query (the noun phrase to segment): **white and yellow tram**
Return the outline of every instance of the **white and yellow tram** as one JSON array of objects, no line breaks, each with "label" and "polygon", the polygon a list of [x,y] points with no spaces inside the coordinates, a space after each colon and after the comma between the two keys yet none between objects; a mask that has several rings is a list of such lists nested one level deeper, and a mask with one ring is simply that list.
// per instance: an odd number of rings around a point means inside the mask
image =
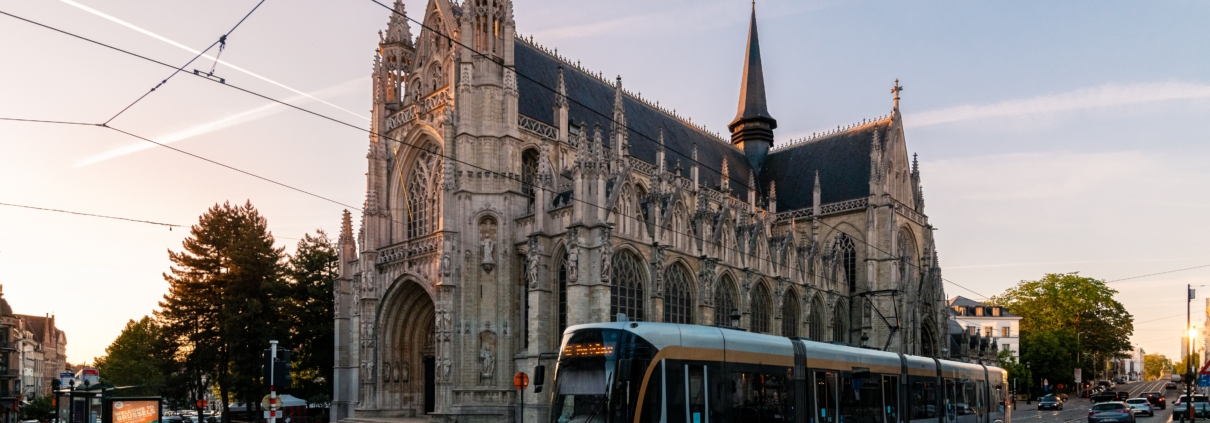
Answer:
[{"label": "white and yellow tram", "polygon": [[641,322],[616,322],[571,326],[564,334],[553,381],[551,423],[682,423],[768,422],[776,423],[1010,423],[1004,370],[994,367],[781,337],[707,326]]}]

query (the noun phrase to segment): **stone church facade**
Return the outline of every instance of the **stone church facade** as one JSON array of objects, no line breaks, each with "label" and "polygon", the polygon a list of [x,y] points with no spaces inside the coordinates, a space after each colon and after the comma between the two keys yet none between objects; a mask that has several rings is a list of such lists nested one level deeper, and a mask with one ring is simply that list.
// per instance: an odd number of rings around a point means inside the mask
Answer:
[{"label": "stone church facade", "polygon": [[773,148],[776,121],[767,109],[755,14],[750,24],[739,108],[725,138],[623,88],[621,77],[611,81],[516,34],[509,0],[429,0],[419,26],[410,26],[398,1],[374,57],[372,131],[369,141],[366,201],[357,234],[347,211],[340,236],[341,268],[336,290],[336,362],[333,419],[384,418],[427,415],[438,421],[514,421],[523,408],[526,422],[548,415],[549,390],[536,395],[531,384],[522,400],[512,385],[512,374],[546,364],[548,385],[563,330],[571,325],[617,319],[731,326],[735,320],[745,330],[929,356],[942,356],[947,311],[932,230],[925,213],[918,166],[906,148],[897,85],[890,114]]}]

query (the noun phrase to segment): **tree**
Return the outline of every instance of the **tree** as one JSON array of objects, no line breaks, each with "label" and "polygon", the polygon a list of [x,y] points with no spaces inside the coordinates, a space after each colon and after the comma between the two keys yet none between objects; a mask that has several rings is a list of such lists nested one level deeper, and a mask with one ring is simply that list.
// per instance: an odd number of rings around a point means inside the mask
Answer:
[{"label": "tree", "polygon": [[186,381],[189,391],[195,396],[216,384],[223,404],[223,420],[229,422],[228,405],[233,399],[251,404],[251,413],[267,390],[261,383],[261,353],[270,340],[284,333],[284,325],[278,313],[282,294],[282,249],[275,248],[264,217],[248,202],[243,206],[215,205],[199,218],[199,223],[191,228],[190,236],[183,241],[181,252],[168,251],[173,264],[170,273],[164,275],[170,286],[157,314],[162,324],[166,346],[175,360],[174,379]]},{"label": "tree", "polygon": [[1033,378],[1031,370],[1012,356],[1011,350],[1003,349],[998,352],[1000,367],[1005,369],[1008,373],[1008,378],[1007,382],[1014,393],[1028,392],[1029,383]]},{"label": "tree", "polygon": [[21,407],[21,412],[25,419],[44,421],[48,420],[54,410],[50,396],[43,396],[34,399]]},{"label": "tree", "polygon": [[1163,376],[1173,365],[1170,359],[1163,355],[1159,354],[1148,354],[1144,356],[1145,378],[1149,380],[1157,379]]},{"label": "tree", "polygon": [[[1022,316],[1021,326],[1022,350],[1028,349],[1028,332],[1069,333],[1071,345],[1062,347],[1078,365],[1086,370],[1095,368],[1092,364],[1112,359],[1129,358],[1125,352],[1132,349],[1129,339],[1133,332],[1133,316],[1127,312],[1122,304],[1114,299],[1117,291],[1107,286],[1103,281],[1081,276],[1077,273],[1048,274],[1036,281],[1022,281],[1016,286],[989,300],[991,304],[1004,307],[1011,312]],[[1022,362],[1032,362],[1023,355]],[[1035,367],[1035,373],[1042,373]]]},{"label": "tree", "polygon": [[140,321],[129,320],[122,332],[106,349],[106,355],[94,359],[94,365],[99,371],[102,380],[110,384],[121,386],[144,385],[155,385],[163,383],[163,356],[157,344],[161,336],[159,324],[148,316],[144,316]]},{"label": "tree", "polygon": [[1199,359],[1199,353],[1195,352],[1189,355],[1188,355],[1177,364],[1174,372],[1185,377],[1187,372],[1192,371],[1195,375],[1201,370],[1202,363]]},{"label": "tree", "polygon": [[307,233],[298,244],[295,253],[290,259],[286,270],[289,280],[288,293],[284,312],[290,328],[288,346],[292,348],[294,395],[314,403],[324,403],[332,391],[334,352],[334,291],[335,281],[338,276],[338,255],[336,247],[321,228],[314,237]]},{"label": "tree", "polygon": [[1075,353],[1075,335],[1069,330],[1061,330],[1045,331],[1038,330],[1027,332],[1022,331],[1021,338],[1021,361],[1030,365],[1031,375],[1035,378],[1030,381],[1032,386],[1041,386],[1041,379],[1046,378],[1051,387],[1061,383],[1071,386],[1074,382],[1074,370],[1076,366]]}]

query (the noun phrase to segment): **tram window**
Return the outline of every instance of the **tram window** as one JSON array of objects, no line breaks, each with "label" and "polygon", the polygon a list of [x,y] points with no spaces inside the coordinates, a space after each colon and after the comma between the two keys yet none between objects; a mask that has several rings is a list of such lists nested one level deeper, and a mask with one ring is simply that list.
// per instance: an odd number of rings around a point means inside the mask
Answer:
[{"label": "tram window", "polygon": [[836,423],[837,408],[836,401],[836,375],[832,372],[814,372],[814,381],[816,412],[815,414],[818,419],[817,423]]},{"label": "tram window", "polygon": [[668,360],[665,376],[667,381],[666,386],[667,393],[666,400],[666,413],[668,422],[687,422],[686,409],[686,383],[685,366],[683,362],[678,361]]},{"label": "tram window", "polygon": [[642,421],[660,422],[664,405],[663,370],[667,360],[662,360],[653,364],[654,368],[652,372],[645,390],[642,414],[643,416]]},{"label": "tram window", "polygon": [[883,376],[882,381],[884,409],[885,413],[885,421],[891,423],[899,421],[898,414],[899,401],[898,386],[898,377],[894,376]]},{"label": "tram window", "polygon": [[955,392],[955,381],[951,379],[945,379],[944,407],[946,415],[946,419],[950,421],[954,421],[956,417],[956,404],[957,400]]},{"label": "tram window", "polygon": [[707,371],[706,378],[709,382],[707,386],[708,407],[710,408],[709,422],[723,422],[728,421],[727,413],[730,408],[728,399],[732,392],[734,386],[731,381],[722,370],[722,364],[717,362],[712,362],[707,365]]},{"label": "tram window", "polygon": [[937,385],[934,378],[917,376],[910,377],[911,385],[911,421],[923,420],[936,421],[937,415],[937,402],[938,396],[937,389]]},{"label": "tram window", "polygon": [[783,367],[745,365],[739,365],[734,367],[743,372],[733,372],[733,378],[738,381],[736,391],[732,398],[731,406],[734,412],[732,420],[747,422],[786,422],[789,398],[786,394],[787,382],[787,368]]},{"label": "tram window", "polygon": [[853,378],[843,375],[840,382],[840,419],[838,423],[883,423],[880,380],[876,378]]},{"label": "tram window", "polygon": [[707,406],[707,392],[705,377],[705,366],[699,365],[686,365],[688,408],[689,423],[706,423],[709,418],[705,415]]},{"label": "tram window", "polygon": [[959,421],[973,422],[977,413],[977,403],[975,393],[975,382],[968,379],[964,379],[959,382],[958,398],[956,410]]}]

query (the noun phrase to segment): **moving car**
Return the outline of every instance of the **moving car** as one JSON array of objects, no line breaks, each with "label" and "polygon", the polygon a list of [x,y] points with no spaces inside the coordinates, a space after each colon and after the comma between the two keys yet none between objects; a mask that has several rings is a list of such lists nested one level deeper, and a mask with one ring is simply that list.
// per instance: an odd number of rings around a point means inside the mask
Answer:
[{"label": "moving car", "polygon": [[1154,411],[1150,404],[1149,400],[1145,398],[1134,398],[1126,400],[1126,404],[1131,408],[1131,411],[1137,415],[1143,414],[1149,416],[1154,416]]},{"label": "moving car", "polygon": [[1140,394],[1140,397],[1148,399],[1153,408],[1166,409],[1166,400],[1164,396],[1159,392],[1148,392]]},{"label": "moving car", "polygon": [[1170,390],[1174,390],[1178,387],[1177,386],[1175,382],[1167,382],[1165,385],[1165,389]]},{"label": "moving car", "polygon": [[1119,401],[1125,401],[1131,398],[1129,392],[1123,391],[1119,391],[1121,392],[1117,392]]},{"label": "moving car", "polygon": [[1047,395],[1040,398],[1038,404],[1038,410],[1043,410],[1047,409],[1056,410],[1063,410],[1063,401],[1058,397],[1054,395]]},{"label": "moving car", "polygon": [[1103,392],[1092,396],[1091,401],[1096,404],[1107,402],[1114,402],[1119,401],[1117,393],[1112,392]]},{"label": "moving car", "polygon": [[[1199,417],[1210,416],[1210,399],[1205,395],[1194,395],[1193,400],[1195,416]],[[1188,409],[1188,405],[1187,396],[1183,395],[1174,403],[1173,415],[1176,416],[1187,415]]]},{"label": "moving car", "polygon": [[1110,401],[1093,405],[1089,412],[1088,419],[1088,423],[1136,423],[1134,414],[1131,409],[1125,402],[1117,401]]}]

